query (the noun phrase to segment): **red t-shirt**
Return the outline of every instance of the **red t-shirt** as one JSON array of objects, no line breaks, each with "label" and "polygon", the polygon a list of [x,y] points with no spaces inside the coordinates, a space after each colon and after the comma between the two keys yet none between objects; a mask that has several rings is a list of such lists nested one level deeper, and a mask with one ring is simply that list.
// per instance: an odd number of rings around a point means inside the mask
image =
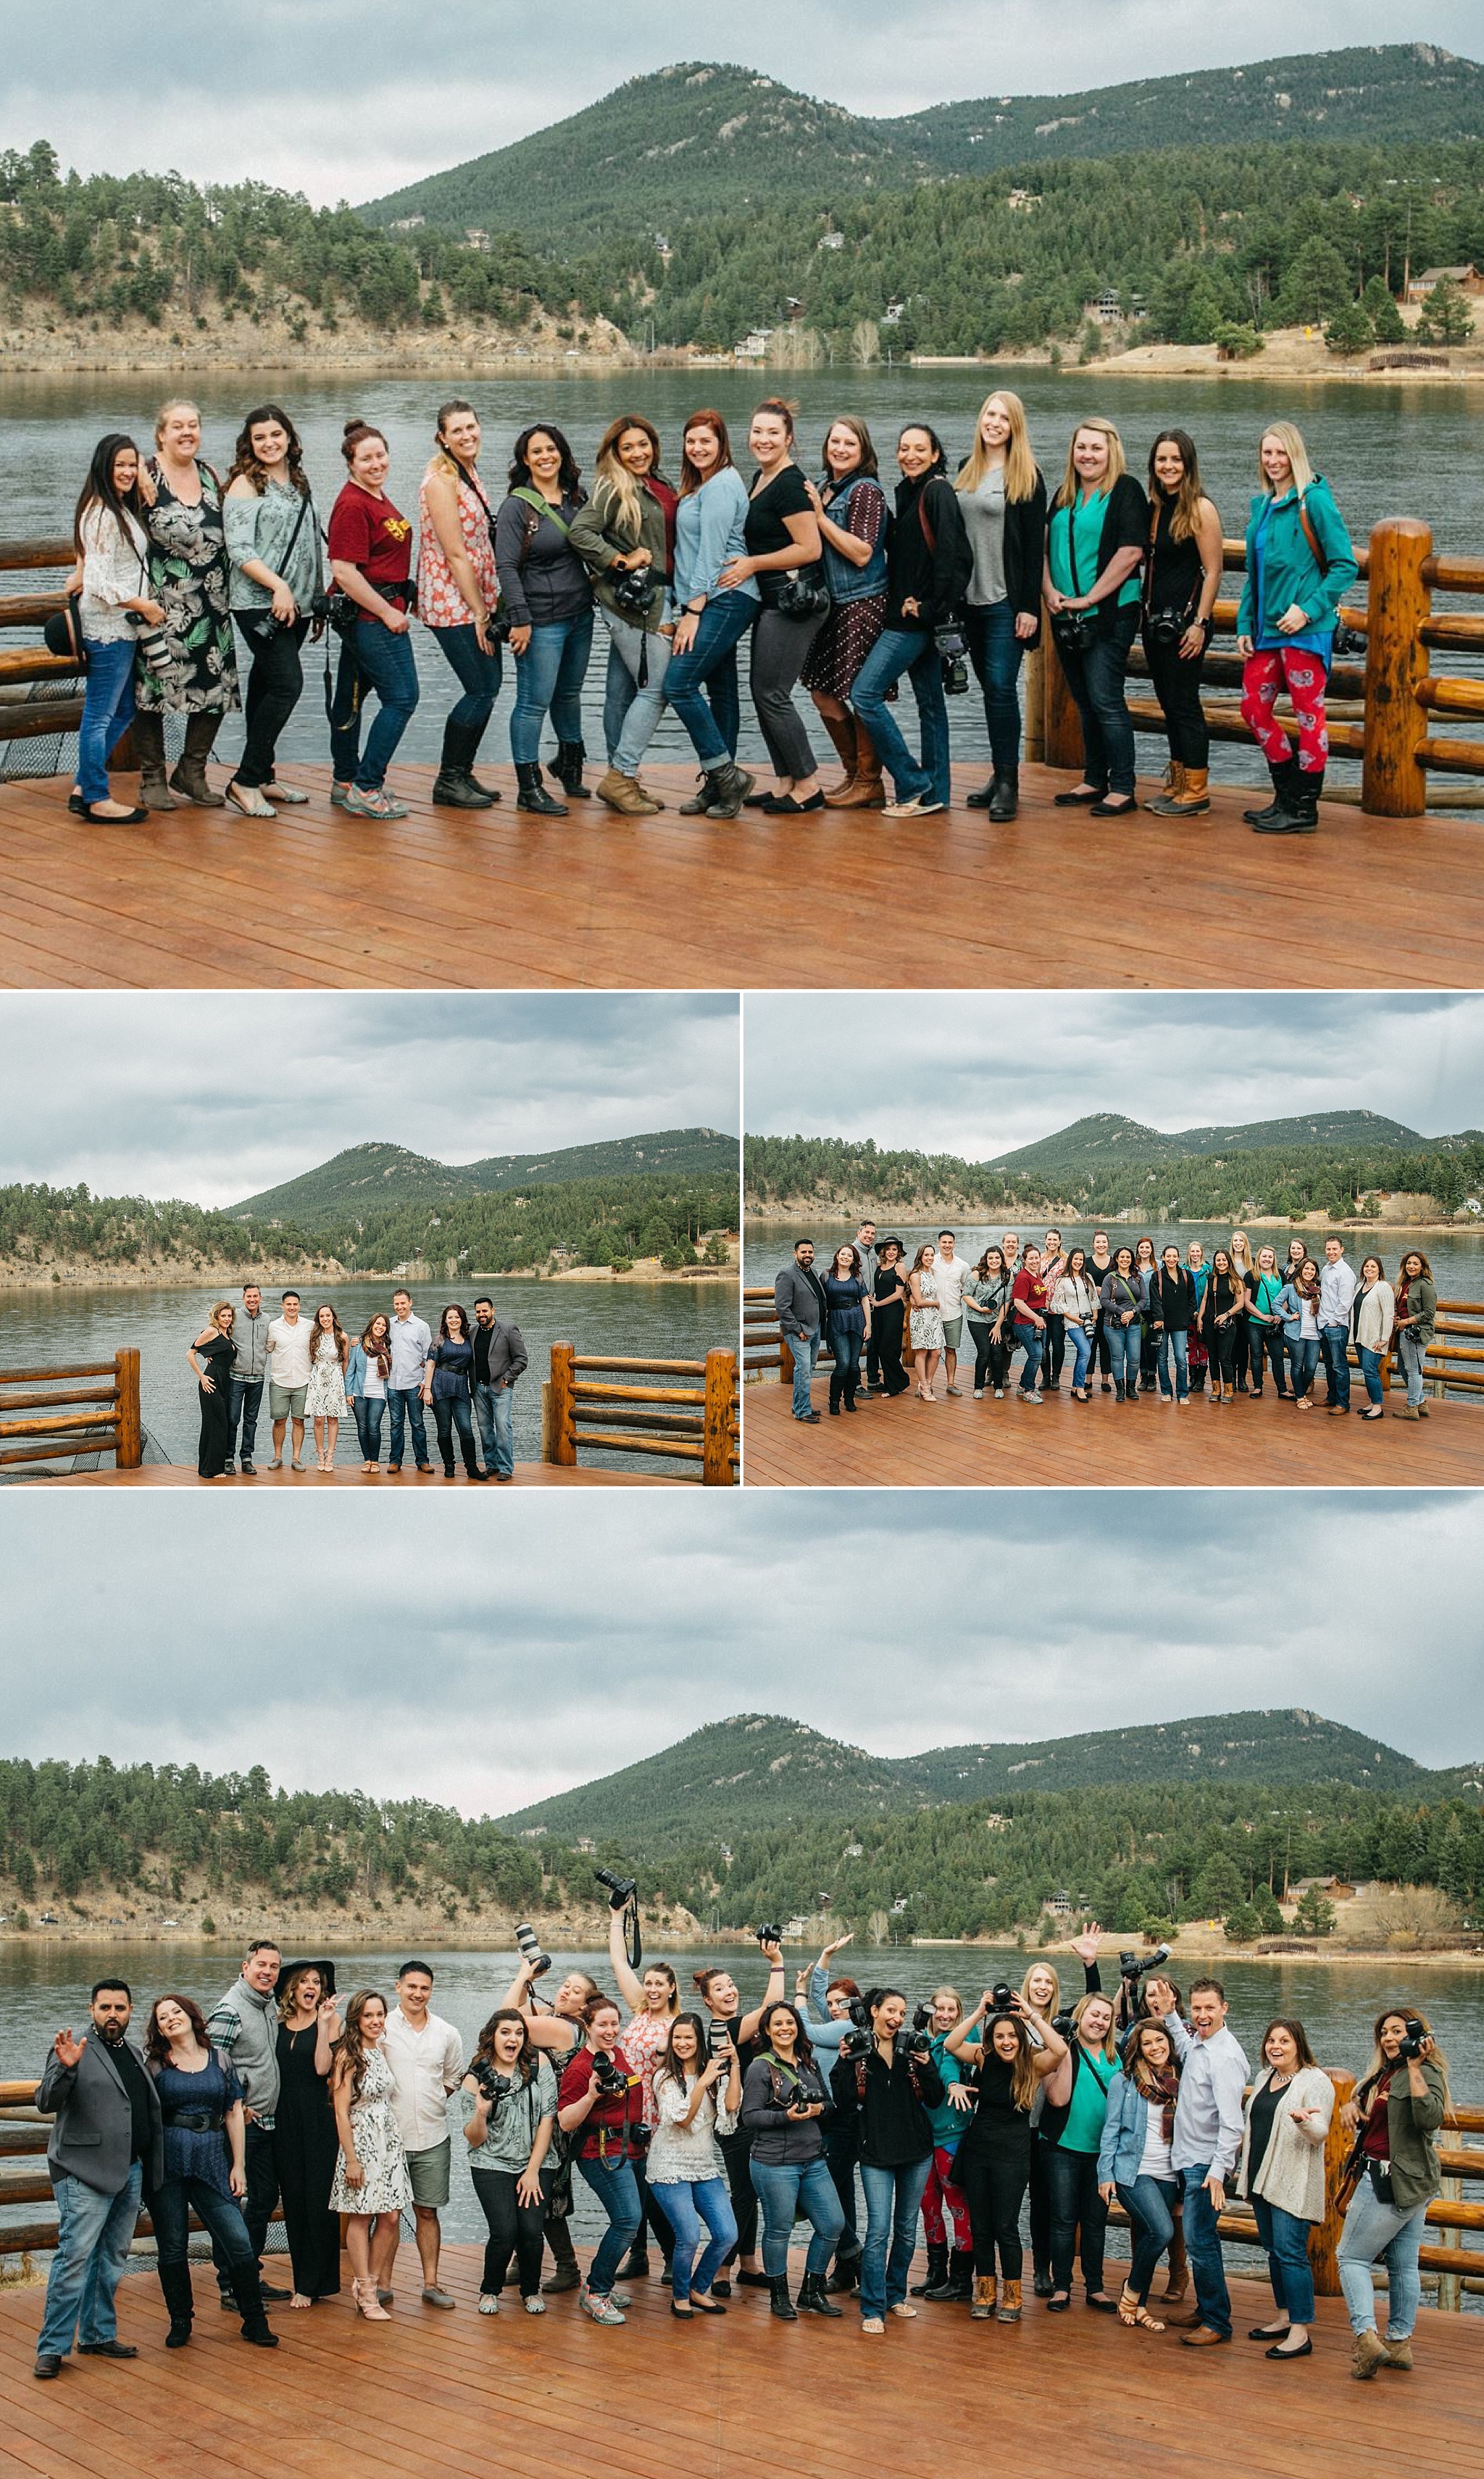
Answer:
[{"label": "red t-shirt", "polygon": [[1389,2098],[1393,2077],[1389,2071],[1379,2080],[1366,2127],[1362,2149],[1364,2158],[1380,2162],[1390,2162],[1389,2113]]},{"label": "red t-shirt", "polygon": [[[642,2113],[642,2078],[629,2065],[621,2048],[611,2052],[611,2064],[627,2077],[624,2093],[600,2097],[580,2128],[580,2159],[613,2160],[631,2157],[628,2125]],[[594,2052],[584,2045],[574,2054],[561,2073],[557,2105],[562,2108],[584,2097],[591,2083],[597,2059]]]},{"label": "red t-shirt", "polygon": [[1039,1276],[1033,1277],[1023,1270],[1015,1276],[1012,1288],[1012,1302],[1025,1305],[1038,1316],[1045,1317],[1049,1288]]},{"label": "red t-shirt", "polygon": [[354,565],[371,585],[379,587],[406,582],[410,578],[413,526],[386,496],[378,498],[348,479],[334,503],[328,530],[329,558]]}]

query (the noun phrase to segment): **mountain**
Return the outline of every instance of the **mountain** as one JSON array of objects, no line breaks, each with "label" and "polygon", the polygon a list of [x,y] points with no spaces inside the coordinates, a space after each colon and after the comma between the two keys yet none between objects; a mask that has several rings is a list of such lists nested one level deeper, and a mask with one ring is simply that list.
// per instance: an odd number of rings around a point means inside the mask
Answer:
[{"label": "mountain", "polygon": [[706,1127],[657,1132],[537,1154],[486,1158],[465,1165],[448,1165],[390,1143],[369,1142],[348,1148],[308,1172],[227,1209],[233,1218],[261,1225],[291,1220],[306,1232],[408,1205],[451,1203],[524,1188],[657,1173],[680,1177],[736,1174],[737,1139]]},{"label": "mountain", "polygon": [[1346,1111],[1239,1126],[1206,1127],[1166,1134],[1116,1113],[1092,1113],[1028,1146],[991,1158],[990,1168],[1069,1172],[1103,1168],[1111,1161],[1166,1162],[1261,1149],[1322,1146],[1373,1149],[1379,1146],[1426,1150],[1454,1140],[1424,1138],[1398,1122],[1369,1111]]},{"label": "mountain", "polygon": [[901,118],[866,119],[735,64],[683,62],[633,79],[560,123],[371,202],[359,211],[372,226],[499,229],[565,243],[604,241],[618,231],[666,231],[676,221],[799,198],[829,203],[1043,161],[1297,140],[1463,142],[1484,132],[1484,67],[1422,42],[1318,52],[1072,93],[954,101]]}]

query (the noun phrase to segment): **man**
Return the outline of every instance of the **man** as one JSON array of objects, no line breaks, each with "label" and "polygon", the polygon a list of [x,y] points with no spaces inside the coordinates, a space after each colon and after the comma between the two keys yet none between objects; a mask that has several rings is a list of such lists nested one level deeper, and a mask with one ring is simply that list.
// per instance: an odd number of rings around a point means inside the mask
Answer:
[{"label": "man", "polygon": [[[861,1219],[854,1243],[860,1261],[861,1277],[870,1297],[874,1300],[876,1276],[879,1265],[879,1255],[876,1242],[877,1225],[872,1218]],[[883,1391],[881,1376],[879,1344],[873,1333],[866,1342],[860,1392],[868,1395],[874,1387],[877,1392]]]},{"label": "man", "polygon": [[1328,1391],[1328,1410],[1331,1417],[1348,1414],[1350,1407],[1348,1352],[1352,1303],[1357,1286],[1356,1277],[1344,1258],[1343,1240],[1333,1235],[1325,1240],[1325,1265],[1320,1274],[1318,1318]]},{"label": "man", "polygon": [[[1104,1329],[1102,1305],[1099,1300],[1089,1363],[1089,1374],[1094,1360],[1100,1371],[1100,1389],[1105,1395],[1113,1391],[1111,1372],[1111,1350]],[[1113,1269],[1113,1262],[1109,1248],[1108,1234],[1104,1229],[1093,1232],[1088,1266],[1088,1277],[1099,1293],[1104,1279]]]},{"label": "man", "polygon": [[[1042,1380],[1044,1391],[1060,1392],[1060,1379],[1064,1361],[1065,1340],[1065,1317],[1052,1312],[1047,1308]],[[1048,1301],[1066,1267],[1061,1232],[1053,1227],[1046,1232],[1041,1264],[1041,1278],[1047,1288]]]},{"label": "man", "polygon": [[411,1959],[402,1965],[397,1980],[397,2003],[388,2017],[382,2050],[395,2078],[394,2104],[414,2198],[417,2244],[422,2274],[422,2303],[438,2309],[452,2310],[456,2300],[439,2286],[440,2210],[449,2199],[451,2148],[446,2103],[458,2087],[466,2067],[462,2045],[455,2027],[428,2010],[434,1978],[430,1965]]},{"label": "man", "polygon": [[59,2239],[51,2264],[34,2370],[38,2381],[58,2378],[76,2338],[79,2354],[132,2361],[138,2350],[117,2340],[115,2296],[135,2232],[143,2186],[164,2178],[162,2108],[141,2056],[126,2036],[133,1997],[127,1982],[106,1978],[93,1984],[90,2007],[90,2031],[75,2040],[70,2027],[57,2032],[37,2094],[38,2111],[54,2117],[46,2157],[59,2214]]},{"label": "man", "polygon": [[774,1297],[780,1327],[791,1353],[793,1368],[792,1418],[803,1422],[818,1422],[820,1416],[811,1408],[810,1386],[819,1352],[826,1309],[824,1289],[813,1271],[814,1250],[812,1240],[803,1240],[795,1243],[792,1265],[782,1268],[775,1279]]},{"label": "man", "polygon": [[403,1288],[394,1293],[390,1339],[390,1369],[387,1385],[390,1423],[389,1470],[400,1472],[403,1451],[405,1423],[410,1419],[415,1465],[420,1473],[430,1473],[422,1391],[427,1360],[432,1348],[431,1329],[422,1317],[414,1315],[410,1293]]},{"label": "man", "polygon": [[291,1469],[301,1472],[307,1389],[310,1375],[312,1330],[301,1318],[299,1293],[291,1289],[282,1294],[280,1315],[268,1328],[266,1348],[270,1360],[269,1405],[272,1423],[273,1454],[269,1470],[281,1470],[286,1429],[292,1419],[293,1436]]},{"label": "man", "polygon": [[239,1427],[241,1431],[241,1470],[249,1476],[255,1473],[253,1455],[257,1423],[268,1367],[267,1343],[268,1322],[263,1316],[260,1286],[250,1282],[243,1290],[243,1310],[232,1328],[234,1351],[230,1381],[231,1449],[225,1469],[230,1473],[236,1467]]},{"label": "man", "polygon": [[506,1483],[514,1477],[513,1420],[513,1386],[528,1366],[528,1357],[519,1327],[498,1319],[492,1300],[482,1296],[473,1303],[473,1399],[483,1445],[487,1474]]},{"label": "man", "polygon": [[956,1385],[957,1359],[963,1329],[962,1289],[972,1270],[968,1265],[956,1257],[954,1233],[945,1230],[939,1234],[934,1273],[944,1332],[944,1362],[947,1396],[957,1396],[962,1393]]},{"label": "man", "polygon": [[[208,2038],[228,2053],[243,2087],[244,2107],[244,2171],[247,2189],[241,2208],[259,2272],[269,2220],[279,2194],[273,2153],[273,2131],[281,2085],[276,2044],[277,2027],[276,1989],[281,1968],[281,1950],[271,1939],[255,1939],[247,1945],[241,1975],[207,2016]],[[213,2255],[222,2308],[231,2309],[238,2303],[231,2287],[231,2270],[214,2245]],[[265,2301],[283,2301],[293,2293],[263,2282],[261,2294]]]},{"label": "man", "polygon": [[1178,2013],[1174,1992],[1166,1981],[1148,1982],[1147,2005],[1171,2038],[1182,2069],[1171,2147],[1171,2169],[1184,2185],[1184,2238],[1195,2287],[1196,2307],[1190,2315],[1173,2320],[1183,2325],[1185,2345],[1202,2347],[1232,2341],[1233,2333],[1218,2218],[1226,2204],[1225,2185],[1235,2168],[1242,2143],[1244,2091],[1249,2073],[1248,2060],[1227,2025],[1227,1999],[1219,1981],[1197,1980],[1190,1989],[1189,2029]]}]

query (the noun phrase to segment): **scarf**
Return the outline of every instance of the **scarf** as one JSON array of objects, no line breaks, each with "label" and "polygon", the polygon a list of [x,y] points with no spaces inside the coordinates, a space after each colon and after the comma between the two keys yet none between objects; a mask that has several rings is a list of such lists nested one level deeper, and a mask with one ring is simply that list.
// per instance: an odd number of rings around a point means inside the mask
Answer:
[{"label": "scarf", "polygon": [[1139,2086],[1151,2107],[1160,2106],[1162,2138],[1166,2145],[1172,2141],[1179,2086],[1179,2070],[1172,2062],[1158,2071],[1141,2063],[1138,2075]]}]

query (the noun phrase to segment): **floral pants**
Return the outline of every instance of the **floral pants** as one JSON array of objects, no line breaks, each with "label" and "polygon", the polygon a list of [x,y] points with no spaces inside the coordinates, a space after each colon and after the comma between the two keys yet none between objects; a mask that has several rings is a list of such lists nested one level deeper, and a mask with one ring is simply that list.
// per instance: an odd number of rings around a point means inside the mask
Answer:
[{"label": "floral pants", "polygon": [[1276,721],[1274,709],[1280,690],[1286,684],[1298,728],[1296,759],[1303,773],[1323,773],[1329,754],[1324,707],[1327,670],[1322,657],[1309,649],[1284,647],[1257,651],[1244,660],[1241,705],[1243,718],[1270,764],[1283,764],[1292,754],[1287,735]]},{"label": "floral pants", "polygon": [[922,2199],[921,2211],[926,2238],[930,2244],[942,2244],[949,2240],[949,2223],[952,2228],[951,2243],[961,2252],[970,2252],[972,2245],[967,2201],[952,2177],[953,2154],[939,2145],[934,2151]]}]

